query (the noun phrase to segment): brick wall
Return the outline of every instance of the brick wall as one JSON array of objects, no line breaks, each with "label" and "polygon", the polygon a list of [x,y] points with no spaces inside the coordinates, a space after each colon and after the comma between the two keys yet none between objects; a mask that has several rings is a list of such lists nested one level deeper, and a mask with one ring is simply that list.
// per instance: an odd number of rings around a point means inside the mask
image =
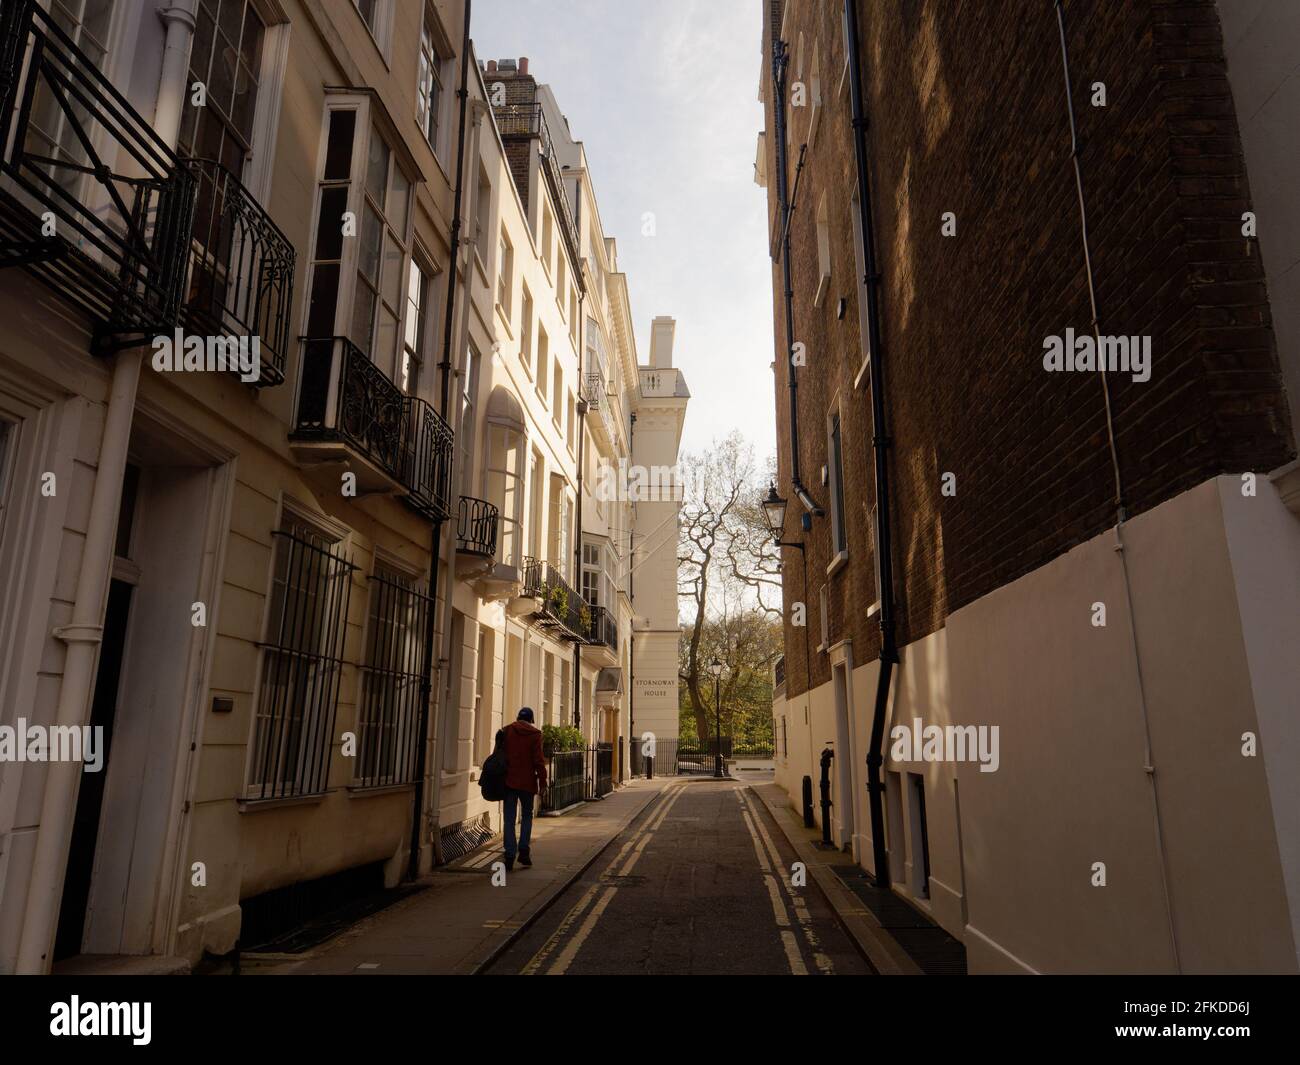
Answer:
[{"label": "brick wall", "polygon": [[[1047,373],[1042,366],[1044,336],[1090,331],[1090,312],[1057,21],[1051,3],[1009,0],[998,20],[972,0],[909,0],[859,6],[878,253],[882,272],[882,345],[889,423],[900,644],[941,628],[947,614],[1105,530],[1114,520],[1115,489],[1101,376],[1095,373]],[[1101,333],[1152,336],[1152,379],[1107,374],[1124,495],[1131,516],[1219,473],[1272,469],[1295,456],[1257,244],[1240,233],[1250,200],[1215,8],[1210,0],[1118,3],[1066,2],[1067,39]],[[861,360],[851,204],[855,175],[840,3],[796,0],[784,30],[792,54],[786,82],[809,81],[818,55],[823,113],[802,174],[791,228],[795,338],[807,346],[809,363],[797,376],[802,481],[829,511],[820,471],[827,460],[826,414],[838,403],[843,437],[850,564],[828,578],[830,523],[816,518],[805,553],[785,552],[786,602],[808,604],[810,660],[806,665],[801,631],[787,628],[787,691],[791,696],[829,680],[829,663],[815,645],[851,637],[857,662],[879,655],[879,632],[865,610],[875,597],[870,508],[874,499],[869,396],[852,385]],[[783,494],[790,495],[790,435],[780,261],[773,264],[779,469]],[[830,237],[831,282],[822,306],[812,305],[819,272],[816,217],[823,198]],[[766,109],[771,233],[777,232],[775,139],[769,79]],[[809,109],[791,108],[791,173],[808,129]],[[764,56],[784,11],[764,9]],[[824,585],[829,599],[829,634],[820,633],[818,603]],[[802,538],[792,499],[785,538]],[[957,236],[941,235],[943,212],[956,215]],[[945,472],[956,474],[956,497],[940,495]],[[1096,82],[1105,84],[1106,107],[1091,105]]]}]

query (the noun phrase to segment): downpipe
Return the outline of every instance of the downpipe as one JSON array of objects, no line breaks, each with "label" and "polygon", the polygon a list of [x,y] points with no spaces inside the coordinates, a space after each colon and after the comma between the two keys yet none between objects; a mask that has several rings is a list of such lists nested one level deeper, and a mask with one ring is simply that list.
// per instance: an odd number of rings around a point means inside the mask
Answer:
[{"label": "downpipe", "polygon": [[859,27],[855,0],[845,0],[844,12],[849,58],[850,87],[861,244],[864,250],[864,284],[868,333],[870,398],[876,497],[875,532],[880,581],[880,664],[867,761],[869,807],[876,886],[888,888],[890,881],[884,822],[883,742],[893,671],[898,660],[896,629],[887,450],[892,444],[887,433],[880,320],[879,291],[880,278],[876,259],[867,138],[868,121],[865,114],[861,69]]}]

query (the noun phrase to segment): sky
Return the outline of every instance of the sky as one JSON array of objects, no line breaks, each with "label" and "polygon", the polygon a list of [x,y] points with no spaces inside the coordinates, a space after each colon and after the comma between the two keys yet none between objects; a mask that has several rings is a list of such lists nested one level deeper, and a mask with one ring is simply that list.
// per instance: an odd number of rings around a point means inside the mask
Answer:
[{"label": "sky", "polygon": [[[736,428],[751,442],[760,463],[775,449],[771,265],[766,246],[766,192],[752,180],[757,136],[764,120],[758,92],[761,66],[762,13],[757,0],[474,0],[471,31],[479,60],[529,57],[531,74],[552,88],[575,139],[583,140],[605,232],[617,240],[620,268],[627,274],[639,360],[649,361],[649,321],[658,314],[677,319],[674,359],[691,391],[682,445],[683,453],[697,452]],[[646,212],[654,214],[654,236],[641,235]]]}]

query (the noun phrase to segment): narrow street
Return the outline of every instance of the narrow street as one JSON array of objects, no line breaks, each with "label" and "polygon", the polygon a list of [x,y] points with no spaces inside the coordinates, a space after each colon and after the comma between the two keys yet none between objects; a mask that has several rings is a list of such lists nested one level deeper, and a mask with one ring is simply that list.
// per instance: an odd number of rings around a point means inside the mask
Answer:
[{"label": "narrow street", "polygon": [[759,800],[743,784],[733,781],[682,781],[672,783],[615,839],[596,863],[552,904],[539,920],[486,970],[490,974],[560,975],[671,974],[868,974],[871,970],[842,930],[816,887],[792,888],[791,868],[797,858]]}]

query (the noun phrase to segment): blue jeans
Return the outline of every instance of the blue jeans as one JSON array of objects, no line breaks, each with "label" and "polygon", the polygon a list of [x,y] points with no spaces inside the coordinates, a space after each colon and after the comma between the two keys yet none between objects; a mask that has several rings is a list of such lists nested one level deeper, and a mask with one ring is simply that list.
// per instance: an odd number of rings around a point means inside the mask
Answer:
[{"label": "blue jeans", "polygon": [[[507,788],[504,802],[504,853],[509,858],[514,858],[518,850],[529,851],[535,800],[535,796],[529,792]],[[516,847],[516,811],[518,807],[522,815],[517,848]]]}]

